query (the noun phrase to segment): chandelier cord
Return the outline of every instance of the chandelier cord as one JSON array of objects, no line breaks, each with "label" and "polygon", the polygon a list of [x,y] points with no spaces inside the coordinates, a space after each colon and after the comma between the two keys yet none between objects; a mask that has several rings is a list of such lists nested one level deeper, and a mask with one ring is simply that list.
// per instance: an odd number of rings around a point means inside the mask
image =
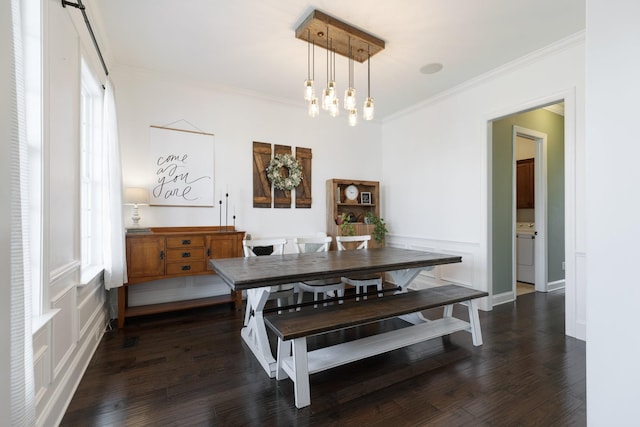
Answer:
[{"label": "chandelier cord", "polygon": [[308,62],[307,64],[308,68],[307,78],[309,81],[310,77],[310,37],[310,30],[308,30],[308,43],[307,50],[308,50],[307,54]]},{"label": "chandelier cord", "polygon": [[368,75],[367,74],[368,82],[368,96],[370,99],[370,47],[368,44],[368,57],[367,61]]},{"label": "chandelier cord", "polygon": [[349,88],[353,88],[352,74],[353,70],[352,69],[353,66],[352,61],[351,37],[349,35],[348,42],[348,46],[349,56],[348,60],[349,84]]},{"label": "chandelier cord", "polygon": [[327,86],[330,79],[329,78],[329,28],[327,25],[327,32],[326,37],[327,35],[326,43],[327,61],[326,71],[327,73]]},{"label": "chandelier cord", "polygon": [[332,74],[332,80],[335,81],[336,72],[335,71],[336,57],[335,59],[336,51],[334,47],[333,49],[333,42],[332,44],[332,65],[333,69]]},{"label": "chandelier cord", "polygon": [[316,81],[315,80],[315,40],[313,41],[312,52],[312,80]]}]

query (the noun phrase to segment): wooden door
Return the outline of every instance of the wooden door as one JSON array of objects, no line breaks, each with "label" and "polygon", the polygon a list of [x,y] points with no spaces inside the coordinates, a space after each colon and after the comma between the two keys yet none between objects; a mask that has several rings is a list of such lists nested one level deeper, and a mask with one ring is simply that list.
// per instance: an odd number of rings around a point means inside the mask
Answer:
[{"label": "wooden door", "polygon": [[534,159],[532,158],[518,161],[516,167],[516,194],[517,208],[520,209],[535,208],[535,188],[534,165]]},{"label": "wooden door", "polygon": [[127,236],[126,242],[127,248],[127,264],[128,276],[132,278],[152,276],[162,276],[165,272],[165,238],[160,236],[147,235],[143,236]]},{"label": "wooden door", "polygon": [[208,235],[206,240],[207,254],[207,270],[212,270],[208,262],[208,259],[221,258],[228,258],[242,256],[241,249],[241,243],[244,233],[221,233],[219,234],[212,234]]}]

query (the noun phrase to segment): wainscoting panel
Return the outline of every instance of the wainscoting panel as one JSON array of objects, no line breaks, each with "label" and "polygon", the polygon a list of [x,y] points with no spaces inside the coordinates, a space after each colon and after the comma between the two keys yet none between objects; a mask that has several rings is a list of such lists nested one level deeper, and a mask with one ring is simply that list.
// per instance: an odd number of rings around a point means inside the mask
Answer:
[{"label": "wainscoting panel", "polygon": [[57,309],[60,309],[60,313],[53,319],[53,334],[55,337],[53,349],[53,379],[55,380],[62,370],[74,350],[78,335],[78,329],[75,320],[76,306],[75,287],[70,289],[65,293],[59,296],[56,300],[52,301],[52,306]]},{"label": "wainscoting panel", "polygon": [[[479,243],[447,241],[388,234],[386,240],[386,246],[447,254],[463,257],[461,263],[438,266],[430,271],[422,271],[412,284],[410,288],[415,289],[446,284],[456,284],[490,292],[490,290],[483,289],[482,274],[482,267],[479,263]],[[490,310],[491,306],[488,298],[482,298],[477,305],[482,310]]]},{"label": "wainscoting panel", "polygon": [[78,302],[77,315],[78,324],[77,329],[79,332],[79,339],[85,336],[94,325],[93,319],[104,314],[105,309],[106,293],[102,280],[95,280],[87,285],[77,289],[77,294],[76,298]]},{"label": "wainscoting panel", "polygon": [[37,407],[39,406],[42,399],[46,392],[48,386],[51,381],[51,373],[49,360],[51,356],[50,347],[50,336],[51,332],[50,323],[47,323],[44,327],[40,328],[33,336],[34,368],[34,389]]},{"label": "wainscoting panel", "polygon": [[101,275],[86,285],[80,285],[80,263],[74,263],[51,274],[50,291],[50,305],[55,314],[35,332],[33,337],[34,347],[34,362],[37,422],[36,426],[50,426],[59,424],[74,393],[102,337],[108,319],[105,298],[104,284]]},{"label": "wainscoting panel", "polygon": [[81,265],[79,261],[74,261],[53,271],[49,275],[49,292],[50,300],[54,301],[58,299],[72,288],[76,287],[80,280]]},{"label": "wainscoting panel", "polygon": [[470,287],[474,287],[474,274],[475,258],[473,252],[464,252],[460,251],[443,249],[442,252],[452,255],[462,256],[462,264],[450,264],[441,266],[442,274],[442,280],[451,283],[461,284]]}]

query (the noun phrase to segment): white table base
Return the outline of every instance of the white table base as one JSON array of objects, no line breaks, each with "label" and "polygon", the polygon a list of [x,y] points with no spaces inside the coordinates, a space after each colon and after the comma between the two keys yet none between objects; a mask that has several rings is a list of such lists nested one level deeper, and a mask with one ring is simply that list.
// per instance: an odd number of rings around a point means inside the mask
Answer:
[{"label": "white table base", "polygon": [[[278,287],[261,287],[247,290],[245,325],[241,331],[241,336],[254,355],[270,378],[276,377],[276,361],[271,350],[264,321],[264,316],[263,311],[271,292],[278,290]],[[389,272],[394,283],[402,289],[396,293],[404,293],[413,279],[422,271],[429,271],[435,267],[425,267],[422,268],[399,270]],[[409,321],[415,324],[427,321],[420,313],[413,313],[418,316]]]}]

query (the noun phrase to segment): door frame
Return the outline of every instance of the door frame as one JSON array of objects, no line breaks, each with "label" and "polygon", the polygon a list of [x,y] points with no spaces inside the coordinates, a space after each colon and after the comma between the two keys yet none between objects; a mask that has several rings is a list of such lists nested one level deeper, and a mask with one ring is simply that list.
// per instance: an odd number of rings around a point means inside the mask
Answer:
[{"label": "door frame", "polygon": [[[482,222],[484,229],[481,238],[481,252],[480,256],[487,267],[484,278],[490,298],[488,310],[496,303],[492,285],[493,274],[492,267],[492,202],[491,180],[492,164],[491,160],[492,140],[492,123],[496,120],[511,115],[539,108],[565,101],[565,143],[564,147],[565,193],[564,205],[565,206],[565,334],[583,340],[586,336],[586,324],[584,312],[579,309],[584,306],[585,292],[584,266],[586,258],[586,254],[576,240],[577,236],[576,223],[577,171],[576,157],[584,154],[577,151],[577,130],[578,108],[576,96],[576,87],[571,87],[564,90],[488,112],[484,115],[485,138],[482,173],[485,178],[482,186],[481,199],[485,209],[482,213]],[[578,287],[578,277],[580,273],[580,287]]]},{"label": "door frame", "polygon": [[547,202],[547,134],[542,132],[514,125],[512,136],[513,160],[512,186],[513,196],[512,208],[513,228],[512,237],[513,244],[512,257],[512,289],[515,300],[517,296],[517,250],[516,231],[517,215],[517,201],[516,194],[517,190],[516,179],[517,175],[516,160],[516,145],[518,136],[532,140],[535,144],[534,171],[534,195],[536,235],[534,240],[535,288],[536,292],[548,292],[547,255]]}]

